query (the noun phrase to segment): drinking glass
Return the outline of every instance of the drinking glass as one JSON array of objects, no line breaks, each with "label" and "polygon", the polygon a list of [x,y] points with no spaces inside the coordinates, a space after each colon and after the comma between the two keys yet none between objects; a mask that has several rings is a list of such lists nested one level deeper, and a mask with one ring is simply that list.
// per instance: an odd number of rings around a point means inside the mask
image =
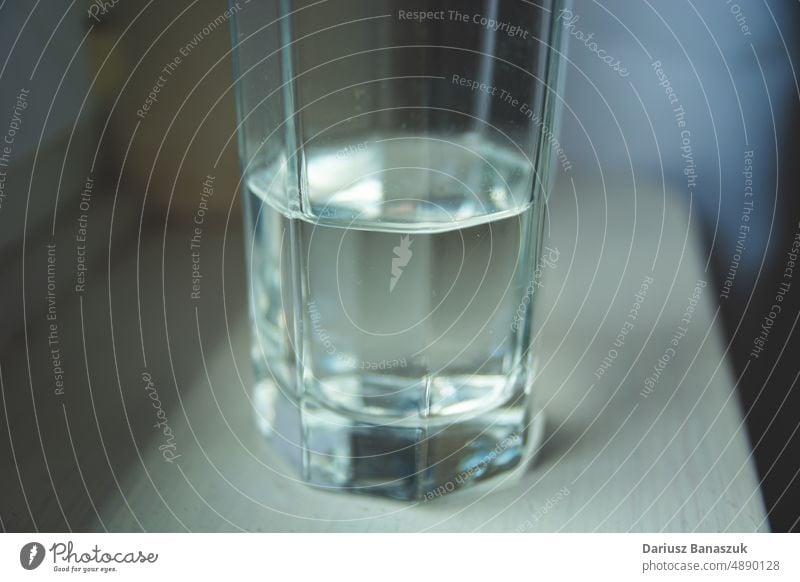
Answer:
[{"label": "drinking glass", "polygon": [[230,3],[247,242],[247,265],[255,383],[253,400],[259,424],[275,449],[297,469],[297,477],[315,486],[426,501],[502,473],[520,472],[533,457],[543,431],[543,417],[536,405],[533,309],[554,128],[558,58],[558,0],[320,0],[240,1]]}]

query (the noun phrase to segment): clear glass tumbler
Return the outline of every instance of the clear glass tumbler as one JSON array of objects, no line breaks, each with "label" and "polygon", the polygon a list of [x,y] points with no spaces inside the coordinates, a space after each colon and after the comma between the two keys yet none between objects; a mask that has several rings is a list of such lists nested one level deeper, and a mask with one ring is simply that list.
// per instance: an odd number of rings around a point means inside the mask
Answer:
[{"label": "clear glass tumbler", "polygon": [[296,465],[303,480],[316,486],[409,499],[430,499],[524,465],[534,455],[544,424],[535,403],[532,304],[548,181],[558,59],[556,18],[561,4],[556,0],[401,0],[240,0],[231,3],[240,146],[248,236],[247,257],[256,382],[254,401],[260,425],[283,455]]}]

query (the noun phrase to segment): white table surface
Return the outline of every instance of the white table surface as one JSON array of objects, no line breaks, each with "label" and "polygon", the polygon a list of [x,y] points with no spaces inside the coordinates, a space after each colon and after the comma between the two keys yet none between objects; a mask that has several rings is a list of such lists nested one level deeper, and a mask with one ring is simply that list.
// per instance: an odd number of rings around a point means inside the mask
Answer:
[{"label": "white table surface", "polygon": [[[547,415],[547,438],[536,464],[511,486],[501,478],[479,491],[464,491],[429,502],[411,503],[320,491],[301,485],[272,454],[255,427],[249,401],[249,331],[242,299],[241,240],[230,236],[226,250],[226,314],[220,314],[222,296],[205,281],[209,302],[197,308],[185,299],[182,314],[161,313],[169,322],[170,354],[149,353],[150,364],[170,356],[191,371],[174,380],[167,372],[153,373],[161,387],[175,382],[179,398],[166,408],[180,457],[174,464],[163,461],[156,434],[143,441],[137,459],[116,475],[118,493],[97,504],[93,529],[168,531],[583,531],[766,531],[768,525],[715,302],[715,294],[686,201],[658,191],[633,193],[631,186],[602,188],[565,180],[550,201],[546,244],[560,251],[557,267],[547,269],[538,305],[540,370],[539,393]],[[708,282],[690,324],[652,394],[643,398],[644,381],[670,342],[698,278]],[[655,277],[638,317],[610,369],[598,381],[594,374],[626,319],[641,281],[647,276]],[[167,236],[166,272],[178,271],[188,279],[185,240],[173,241]],[[115,333],[134,347],[139,340],[132,307]],[[204,232],[204,245],[222,245],[222,227]],[[160,236],[143,246],[142,253],[161,253]]]}]

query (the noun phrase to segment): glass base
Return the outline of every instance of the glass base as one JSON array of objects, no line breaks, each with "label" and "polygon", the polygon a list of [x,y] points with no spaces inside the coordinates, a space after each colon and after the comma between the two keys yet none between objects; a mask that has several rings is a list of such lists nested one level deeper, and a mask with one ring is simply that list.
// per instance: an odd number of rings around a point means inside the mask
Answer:
[{"label": "glass base", "polygon": [[256,385],[254,401],[259,428],[268,438],[274,450],[294,467],[305,482],[324,489],[376,495],[405,500],[430,501],[501,474],[512,477],[524,470],[537,453],[544,433],[544,419],[541,412],[532,412],[523,403],[529,399],[520,390],[513,399],[477,413],[435,418],[376,422],[374,418],[345,414],[320,405],[311,398],[305,397],[299,402],[291,399],[269,379]]}]

